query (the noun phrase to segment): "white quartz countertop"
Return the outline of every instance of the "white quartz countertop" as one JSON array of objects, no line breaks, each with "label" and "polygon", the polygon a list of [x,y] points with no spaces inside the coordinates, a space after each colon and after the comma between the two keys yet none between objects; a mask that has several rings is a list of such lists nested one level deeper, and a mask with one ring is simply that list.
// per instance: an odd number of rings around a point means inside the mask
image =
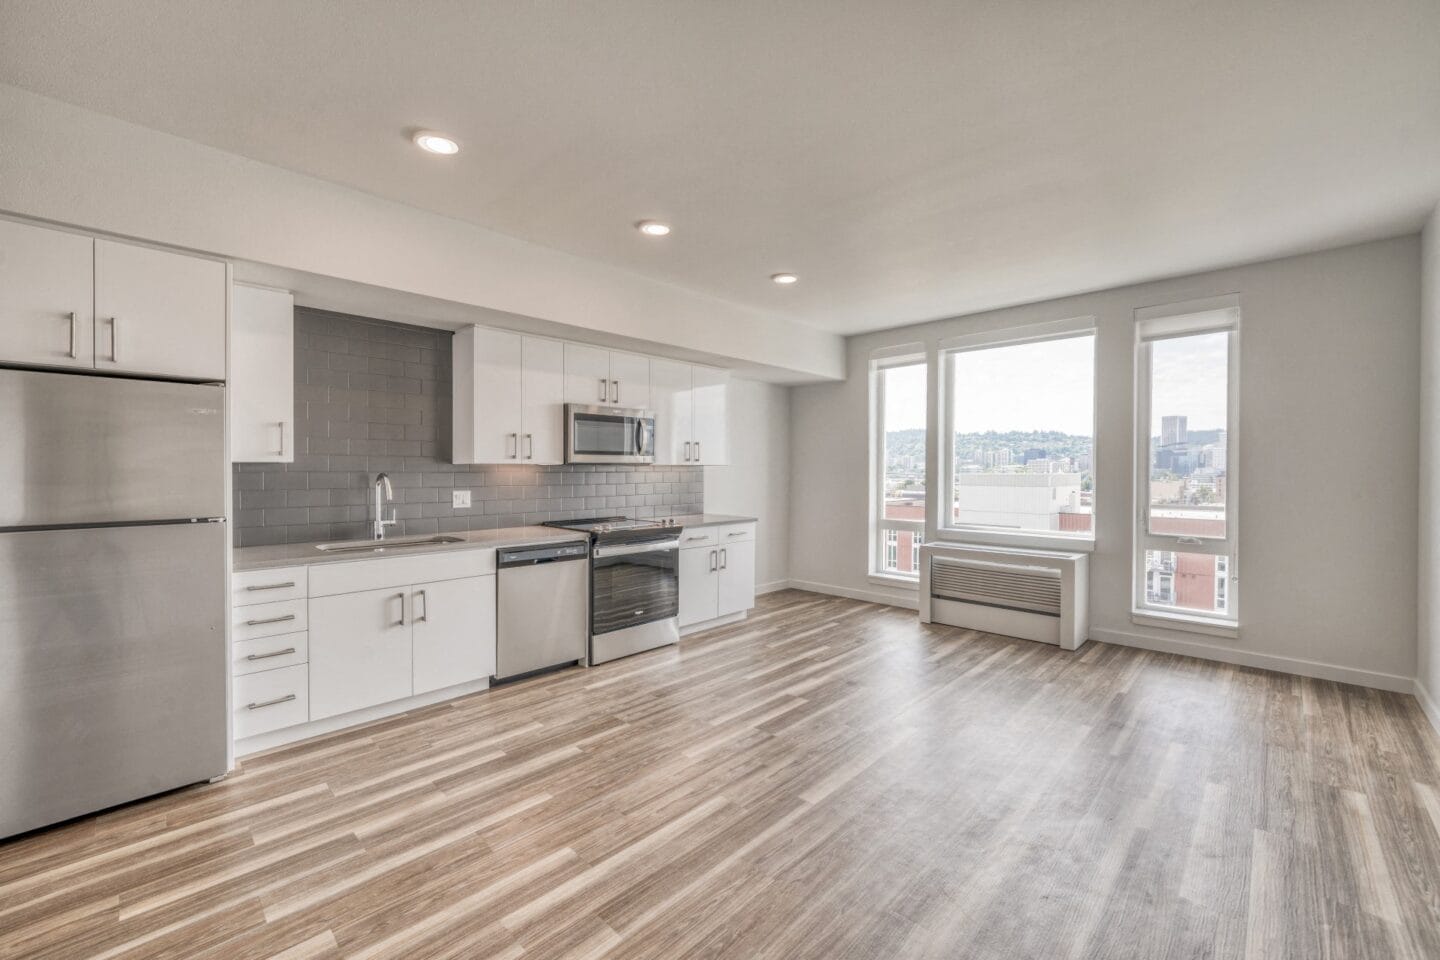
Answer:
[{"label": "white quartz countertop", "polygon": [[[436,535],[460,538],[458,542],[409,546],[387,546],[384,540],[375,544],[378,549],[343,552],[330,552],[319,550],[315,542],[235,548],[233,558],[235,572],[307,564],[331,563],[479,549],[492,549],[530,544],[586,540],[582,533],[541,526],[524,526],[490,530],[449,533]],[[395,537],[391,540],[413,539],[406,537]],[[352,541],[358,546],[366,541]]]}]

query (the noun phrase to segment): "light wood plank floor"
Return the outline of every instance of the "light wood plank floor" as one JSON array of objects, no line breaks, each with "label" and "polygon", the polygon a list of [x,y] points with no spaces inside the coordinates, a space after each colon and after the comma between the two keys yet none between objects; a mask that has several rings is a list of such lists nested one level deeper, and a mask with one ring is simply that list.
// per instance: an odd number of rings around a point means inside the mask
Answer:
[{"label": "light wood plank floor", "polygon": [[636,658],[507,687],[248,759],[233,777],[0,845],[0,956],[35,958],[665,958],[1332,958],[1440,958],[1440,747],[1411,698],[1093,643],[1079,653],[916,622],[911,612],[789,591],[763,598],[751,619]]}]

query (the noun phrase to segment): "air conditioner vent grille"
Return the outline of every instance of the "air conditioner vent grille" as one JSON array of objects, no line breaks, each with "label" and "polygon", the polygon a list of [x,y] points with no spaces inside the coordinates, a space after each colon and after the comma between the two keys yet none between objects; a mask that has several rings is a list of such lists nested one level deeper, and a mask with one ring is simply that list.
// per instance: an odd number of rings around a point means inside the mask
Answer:
[{"label": "air conditioner vent grille", "polygon": [[1060,617],[1061,613],[1062,587],[1060,572],[1056,569],[1023,565],[933,557],[931,561],[931,596],[935,598],[987,605]]}]

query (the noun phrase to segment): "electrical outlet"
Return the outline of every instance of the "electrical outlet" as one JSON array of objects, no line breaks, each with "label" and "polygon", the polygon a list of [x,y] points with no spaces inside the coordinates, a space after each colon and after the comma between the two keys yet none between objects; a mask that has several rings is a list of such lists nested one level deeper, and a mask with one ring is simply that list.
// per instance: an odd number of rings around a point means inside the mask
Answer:
[{"label": "electrical outlet", "polygon": [[467,508],[471,506],[471,490],[464,490],[456,489],[452,491],[452,507],[457,508]]}]

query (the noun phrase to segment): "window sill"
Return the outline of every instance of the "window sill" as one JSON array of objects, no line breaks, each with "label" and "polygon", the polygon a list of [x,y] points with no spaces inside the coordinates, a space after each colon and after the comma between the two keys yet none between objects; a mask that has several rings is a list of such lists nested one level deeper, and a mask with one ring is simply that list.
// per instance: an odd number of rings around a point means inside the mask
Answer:
[{"label": "window sill", "polygon": [[1239,639],[1239,626],[1237,622],[1144,610],[1135,610],[1131,616],[1132,624],[1178,630],[1231,639]]},{"label": "window sill", "polygon": [[913,577],[871,572],[868,576],[868,580],[873,584],[897,588],[906,588],[918,590],[919,584],[918,575]]},{"label": "window sill", "polygon": [[1094,538],[1051,536],[1040,534],[1008,533],[957,528],[942,528],[937,531],[934,543],[940,544],[981,545],[1050,551],[1092,553],[1095,548]]}]

